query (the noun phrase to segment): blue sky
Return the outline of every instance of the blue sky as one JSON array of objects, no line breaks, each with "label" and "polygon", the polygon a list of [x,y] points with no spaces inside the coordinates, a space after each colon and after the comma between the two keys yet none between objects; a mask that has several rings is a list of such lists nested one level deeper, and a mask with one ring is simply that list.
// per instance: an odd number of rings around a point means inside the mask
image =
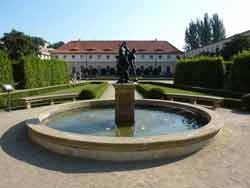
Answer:
[{"label": "blue sky", "polygon": [[152,40],[156,38],[160,40],[166,40],[181,49],[184,45],[184,31],[191,19],[195,19],[203,16],[205,12],[210,14],[214,13],[218,13],[223,20],[228,36],[250,29],[250,13],[249,9],[250,5],[250,0],[162,0],[1,0],[0,5],[1,9],[0,14],[0,36],[14,28],[28,34],[41,37],[50,42],[75,40],[79,39],[84,40]]}]

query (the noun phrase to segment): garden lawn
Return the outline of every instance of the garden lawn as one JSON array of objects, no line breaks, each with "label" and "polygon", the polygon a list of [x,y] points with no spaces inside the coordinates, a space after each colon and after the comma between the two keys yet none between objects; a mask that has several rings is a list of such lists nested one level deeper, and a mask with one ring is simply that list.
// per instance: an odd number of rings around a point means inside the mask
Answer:
[{"label": "garden lawn", "polygon": [[[192,91],[181,89],[173,88],[165,86],[161,86],[153,84],[139,84],[139,87],[137,87],[138,92],[145,96],[145,94],[150,91],[153,88],[159,88],[163,89],[163,90],[165,94],[169,93],[176,94],[185,94],[189,95],[206,96],[213,96],[222,97],[224,96],[214,95],[213,95],[205,93],[200,92]],[[222,105],[222,106],[226,108],[230,108],[241,109],[242,107],[242,105],[241,98],[236,98],[224,97],[224,101]],[[140,87],[144,89],[139,89]],[[147,92],[145,93],[143,92]]]}]

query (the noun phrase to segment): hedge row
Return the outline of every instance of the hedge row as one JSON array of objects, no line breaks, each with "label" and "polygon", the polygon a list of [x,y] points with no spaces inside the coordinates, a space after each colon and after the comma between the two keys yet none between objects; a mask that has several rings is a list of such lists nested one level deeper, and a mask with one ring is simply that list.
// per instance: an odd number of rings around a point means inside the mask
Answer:
[{"label": "hedge row", "polygon": [[247,92],[248,94],[250,91],[250,83],[249,85],[250,77],[250,51],[243,51],[243,52],[233,57],[233,64],[231,69],[230,84],[230,88],[235,91]]},{"label": "hedge row", "polygon": [[219,89],[223,88],[224,82],[225,68],[223,63],[223,59],[220,57],[212,57],[200,56],[202,57],[198,57],[190,59],[183,59],[179,60],[176,66],[176,69],[174,79],[175,84],[182,84],[192,86],[204,87],[209,88]]},{"label": "hedge row", "polygon": [[69,79],[69,74],[67,66],[65,62],[64,61],[54,60],[42,60],[37,57],[31,56],[27,56],[29,57],[23,57],[18,63],[14,64],[14,77],[17,82],[18,80],[17,87],[18,88],[35,88],[64,84],[68,83],[70,78]]},{"label": "hedge row", "polygon": [[11,62],[8,58],[7,54],[0,50],[0,85],[5,84],[13,84],[12,69]]}]

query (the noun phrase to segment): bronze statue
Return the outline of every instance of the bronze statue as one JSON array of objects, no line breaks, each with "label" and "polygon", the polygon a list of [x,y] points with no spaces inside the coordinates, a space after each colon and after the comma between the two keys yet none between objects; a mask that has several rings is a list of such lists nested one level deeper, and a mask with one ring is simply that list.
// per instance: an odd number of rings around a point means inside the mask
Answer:
[{"label": "bronze statue", "polygon": [[118,60],[117,68],[119,76],[120,76],[118,82],[119,83],[128,83],[129,81],[129,75],[128,71],[130,67],[131,67],[134,74],[136,77],[135,59],[135,55],[136,51],[134,48],[131,52],[127,46],[126,42],[122,42],[122,43],[119,48],[119,54],[117,58]]}]

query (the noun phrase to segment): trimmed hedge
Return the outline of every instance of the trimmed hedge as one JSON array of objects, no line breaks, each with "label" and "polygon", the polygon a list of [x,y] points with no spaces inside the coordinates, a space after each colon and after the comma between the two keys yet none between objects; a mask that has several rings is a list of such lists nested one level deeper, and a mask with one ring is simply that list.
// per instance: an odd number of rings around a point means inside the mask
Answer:
[{"label": "trimmed hedge", "polygon": [[239,91],[249,93],[250,91],[250,83],[249,85],[250,77],[250,51],[242,51],[244,52],[237,54],[239,55],[234,56],[233,61],[234,62],[232,66],[230,81],[230,88],[235,91]]},{"label": "trimmed hedge", "polygon": [[0,85],[5,84],[13,84],[12,69],[11,62],[8,57],[6,53],[0,50]]},{"label": "trimmed hedge", "polygon": [[31,56],[26,56],[28,57],[23,57],[18,63],[14,64],[14,77],[16,82],[17,80],[17,88],[27,89],[30,88],[35,88],[64,84],[68,83],[70,78],[69,79],[69,74],[66,62],[57,60],[42,60],[37,57]]},{"label": "trimmed hedge", "polygon": [[179,84],[193,86],[203,87],[210,88],[219,89],[223,88],[224,84],[225,69],[223,61],[224,60],[220,57],[212,57],[200,56],[202,57],[198,57],[190,59],[183,59],[179,60],[176,66],[176,69],[174,79],[175,84]]},{"label": "trimmed hedge", "polygon": [[84,88],[80,93],[78,99],[82,100],[89,99],[100,98],[103,94],[106,89],[107,89],[108,85],[108,83],[106,82],[100,82],[98,86],[94,85],[94,84],[89,86],[89,87]]},{"label": "trimmed hedge", "polygon": [[160,99],[164,97],[164,90],[160,88],[154,88],[150,89],[148,93],[149,97],[149,98],[154,99]]},{"label": "trimmed hedge", "polygon": [[96,98],[96,96],[94,92],[90,90],[84,89],[83,89],[80,94],[79,93],[78,99],[83,100],[88,99],[92,99]]},{"label": "trimmed hedge", "polygon": [[138,92],[139,93],[144,97],[142,98],[149,98],[149,95],[147,90],[140,84],[138,84],[137,86],[136,84],[136,89]]}]

